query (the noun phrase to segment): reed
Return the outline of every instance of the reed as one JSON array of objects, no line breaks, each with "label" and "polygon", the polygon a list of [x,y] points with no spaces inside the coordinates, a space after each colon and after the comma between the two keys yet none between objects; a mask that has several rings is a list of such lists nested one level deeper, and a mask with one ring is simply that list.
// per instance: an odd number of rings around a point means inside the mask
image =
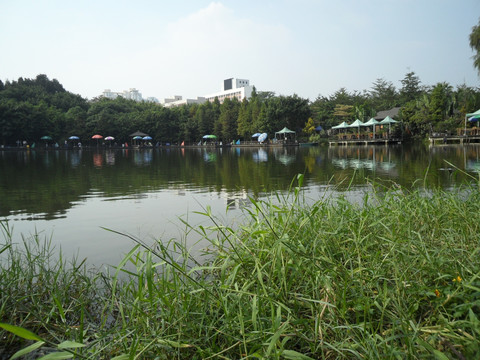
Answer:
[{"label": "reed", "polygon": [[[53,261],[48,241],[42,243],[37,236],[24,242],[22,252],[8,241],[0,247],[8,260],[1,260],[0,321],[32,331],[39,339],[33,340],[40,349],[47,345],[49,352],[82,358],[151,359],[251,359],[260,358],[283,359],[325,359],[474,358],[480,351],[480,263],[478,259],[480,248],[480,194],[476,188],[466,187],[450,191],[392,190],[379,189],[367,195],[360,205],[343,198],[323,198],[309,205],[302,196],[300,175],[287,196],[278,195],[266,201],[252,200],[241,225],[235,229],[217,220],[207,208],[203,214],[211,219],[211,227],[193,227],[186,224],[185,239],[158,242],[153,249],[132,237],[136,244],[112,274],[86,272],[84,262],[67,264],[62,259]],[[186,244],[190,232],[195,232],[210,242],[203,263],[191,257]],[[4,346],[19,346],[20,330],[10,328],[0,334]],[[71,346],[58,346],[68,340]]]}]

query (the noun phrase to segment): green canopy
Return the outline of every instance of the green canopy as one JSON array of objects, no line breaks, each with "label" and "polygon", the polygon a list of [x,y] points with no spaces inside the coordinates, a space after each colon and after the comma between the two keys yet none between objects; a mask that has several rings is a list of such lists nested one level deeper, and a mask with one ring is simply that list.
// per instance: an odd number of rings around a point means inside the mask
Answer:
[{"label": "green canopy", "polygon": [[340,124],[332,127],[332,129],[342,129],[347,128],[350,126],[345,122],[343,122]]},{"label": "green canopy", "polygon": [[373,136],[375,139],[375,133],[376,125],[380,124],[380,122],[378,121],[372,117],[372,118],[363,124],[362,126],[373,126]]},{"label": "green canopy", "polygon": [[383,125],[387,124],[391,124],[396,123],[398,122],[395,120],[394,120],[388,116],[382,120],[379,124]]},{"label": "green canopy", "polygon": [[365,124],[361,121],[362,120],[356,119],[353,123],[348,126],[349,127],[359,127]]},{"label": "green canopy", "polygon": [[286,127],[283,128],[283,129],[275,133],[276,134],[280,134],[295,133],[295,131],[290,130]]},{"label": "green canopy", "polygon": [[468,113],[467,112],[466,117],[476,116],[480,116],[480,109],[478,110],[473,113]]},{"label": "green canopy", "polygon": [[371,119],[364,123],[362,126],[374,126],[379,124],[380,122],[373,118],[371,118]]}]

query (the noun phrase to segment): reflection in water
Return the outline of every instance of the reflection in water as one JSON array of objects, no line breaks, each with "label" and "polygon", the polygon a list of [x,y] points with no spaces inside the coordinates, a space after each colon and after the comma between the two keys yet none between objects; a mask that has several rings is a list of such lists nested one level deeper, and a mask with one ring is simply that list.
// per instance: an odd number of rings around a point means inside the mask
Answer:
[{"label": "reflection in water", "polygon": [[113,166],[115,163],[115,152],[111,150],[107,150],[106,153],[106,164],[110,166]]},{"label": "reflection in water", "polygon": [[252,155],[255,162],[264,162],[268,161],[268,155],[266,151],[263,149],[261,148],[257,150],[259,151],[253,153]]},{"label": "reflection in water", "polygon": [[127,241],[120,247],[121,238],[100,229],[105,227],[148,239],[152,237],[177,238],[182,232],[175,228],[172,219],[187,214],[186,222],[205,225],[208,221],[200,215],[210,205],[213,213],[233,217],[242,215],[240,210],[250,205],[249,198],[261,199],[276,192],[283,193],[289,189],[293,179],[300,173],[304,174],[306,195],[313,200],[323,196],[328,192],[334,196],[341,192],[355,201],[361,202],[365,191],[371,191],[370,180],[384,181],[387,187],[396,184],[406,187],[415,186],[415,180],[422,179],[422,185],[449,189],[457,183],[474,180],[460,171],[438,171],[442,168],[454,168],[476,173],[480,171],[480,145],[453,145],[434,147],[405,145],[401,146],[369,146],[286,148],[278,147],[215,149],[187,149],[165,148],[138,150],[124,149],[108,149],[104,151],[74,150],[0,151],[0,219],[5,219],[14,224],[15,233],[28,235],[37,229],[61,242],[62,248],[84,249],[89,261],[105,262],[106,257],[123,251],[128,252],[133,245]]},{"label": "reflection in water", "polygon": [[99,168],[103,166],[103,153],[94,153],[93,156],[93,163],[95,167]]},{"label": "reflection in water", "polygon": [[377,170],[384,174],[388,174],[391,176],[396,176],[395,169],[396,165],[395,160],[392,160],[392,152],[394,152],[394,146],[338,146],[336,147],[329,148],[329,156],[333,165],[336,167],[344,170],[348,168],[357,170],[362,169],[371,170],[374,174]]},{"label": "reflection in water", "polygon": [[211,149],[200,148],[192,149],[108,149],[104,151],[74,150],[30,151],[0,151],[0,216],[15,215],[16,220],[31,217],[47,219],[54,219],[64,215],[67,210],[79,204],[84,204],[92,198],[123,199],[143,194],[158,192],[168,189],[185,198],[190,192],[220,194],[230,203],[234,200],[238,208],[248,196],[261,197],[273,191],[287,190],[297,174],[303,173],[309,185],[329,185],[342,184],[347,177],[351,186],[360,188],[367,182],[366,178],[375,178],[392,181],[403,186],[412,186],[415,180],[424,179],[427,184],[448,188],[458,182],[470,179],[459,171],[451,175],[438,170],[454,166],[461,170],[480,172],[480,145],[464,145],[451,145],[428,148],[423,146],[350,146],[295,148],[270,147],[252,148]]},{"label": "reflection in water", "polygon": [[203,155],[204,161],[207,162],[215,162],[217,159],[217,154],[214,152],[208,151],[206,150]]}]

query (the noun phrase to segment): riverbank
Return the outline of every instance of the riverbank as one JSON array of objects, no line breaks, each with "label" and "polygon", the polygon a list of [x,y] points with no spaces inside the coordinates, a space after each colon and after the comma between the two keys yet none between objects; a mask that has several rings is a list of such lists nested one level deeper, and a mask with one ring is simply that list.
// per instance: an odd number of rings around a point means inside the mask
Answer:
[{"label": "riverbank", "polygon": [[[480,346],[480,323],[478,319],[480,295],[480,265],[478,261],[480,224],[474,217],[480,212],[480,194],[475,186],[451,191],[433,190],[427,196],[420,190],[409,191],[399,188],[385,192],[381,188],[359,205],[341,199],[322,199],[312,205],[305,205],[301,192],[294,187],[289,196],[280,198],[281,206],[266,202],[253,202],[238,232],[221,224],[205,210],[205,216],[210,217],[211,227],[186,228],[186,232],[197,232],[210,241],[204,257],[193,259],[182,241],[159,242],[154,249],[145,251],[140,240],[132,238],[133,249],[115,269],[108,273],[86,269],[82,262],[53,261],[53,251],[39,235],[27,240],[18,248],[9,242],[9,229],[4,227],[5,240],[0,243],[2,254],[0,278],[0,321],[28,329],[46,342],[47,351],[75,351],[78,358],[112,358],[125,359],[130,357],[167,359],[216,358],[330,359],[345,358],[393,359],[406,357],[475,358]],[[4,330],[0,335],[4,354],[13,349],[30,345],[32,341],[21,343],[18,336]],[[62,349],[56,349],[58,343],[69,340],[76,343],[63,343]]]}]

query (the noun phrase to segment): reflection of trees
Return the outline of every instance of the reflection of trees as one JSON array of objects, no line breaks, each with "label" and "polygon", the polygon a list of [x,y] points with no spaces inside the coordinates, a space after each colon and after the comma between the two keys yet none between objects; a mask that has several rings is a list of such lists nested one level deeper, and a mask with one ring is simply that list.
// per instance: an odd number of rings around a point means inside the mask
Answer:
[{"label": "reflection of trees", "polygon": [[424,179],[429,186],[451,186],[453,181],[457,182],[468,178],[459,172],[448,173],[437,169],[447,167],[445,159],[461,170],[474,171],[480,167],[480,145],[427,147],[413,146],[384,146],[370,147],[364,146],[296,148],[268,147],[258,148],[206,149],[148,149],[144,150],[110,149],[98,152],[83,150],[0,152],[0,216],[7,216],[16,213],[29,213],[48,219],[59,215],[93,191],[107,197],[116,197],[166,189],[225,192],[233,197],[239,193],[250,193],[257,196],[279,190],[287,190],[297,174],[304,173],[306,184],[342,184],[339,190],[364,184],[369,179],[392,181],[403,186],[411,186],[415,180]]}]

